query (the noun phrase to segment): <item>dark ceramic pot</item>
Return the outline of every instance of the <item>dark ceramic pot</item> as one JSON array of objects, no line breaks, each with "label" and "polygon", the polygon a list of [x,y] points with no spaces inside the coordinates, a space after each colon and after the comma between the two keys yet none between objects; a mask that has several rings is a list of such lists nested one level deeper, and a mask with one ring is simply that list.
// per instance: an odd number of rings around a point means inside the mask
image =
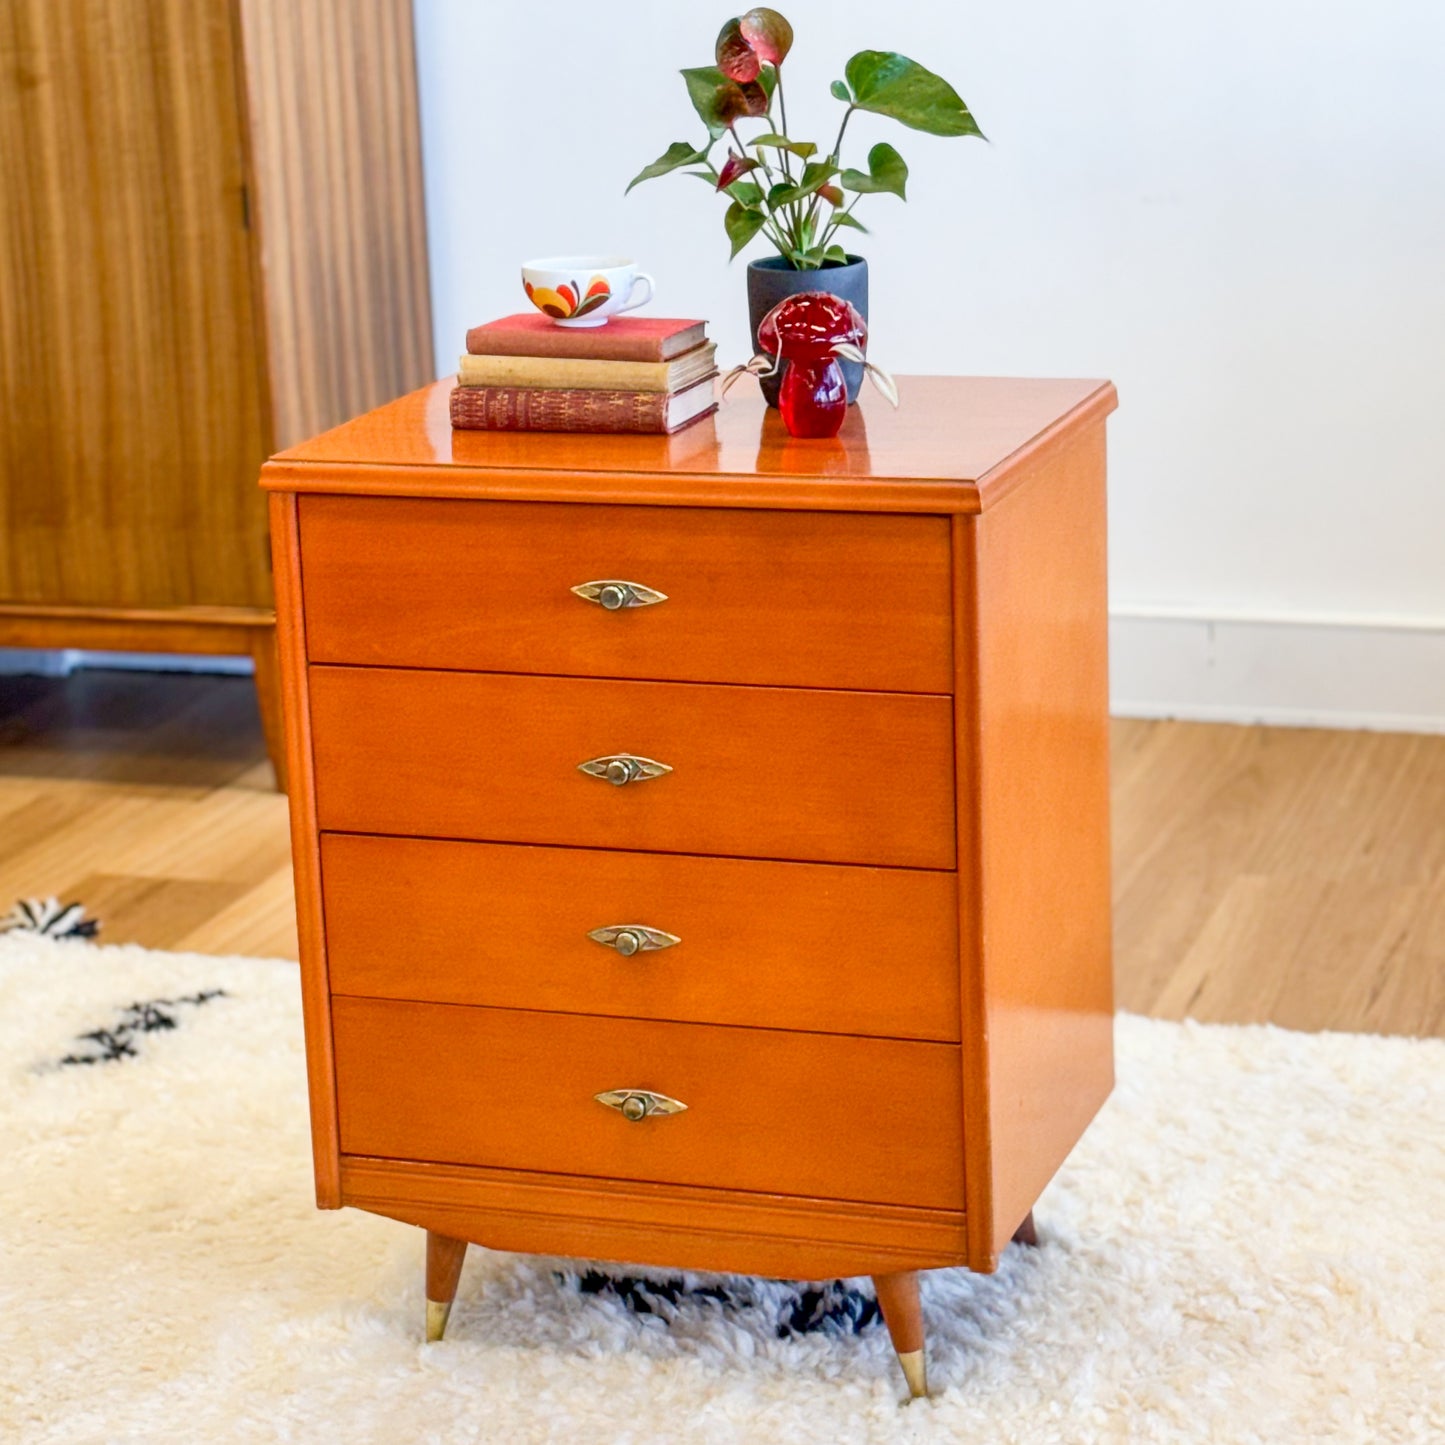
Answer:
[{"label": "dark ceramic pot", "polygon": [[[803,292],[822,291],[850,302],[867,321],[868,313],[868,271],[866,259],[850,256],[847,264],[826,266],[817,270],[796,270],[779,255],[750,262],[747,269],[747,281],[751,331],[754,354],[759,352],[757,336],[761,320],[782,299]],[[841,360],[849,405],[856,401],[864,374],[861,364]],[[769,405],[776,408],[782,370],[775,377],[761,377],[762,391]]]}]

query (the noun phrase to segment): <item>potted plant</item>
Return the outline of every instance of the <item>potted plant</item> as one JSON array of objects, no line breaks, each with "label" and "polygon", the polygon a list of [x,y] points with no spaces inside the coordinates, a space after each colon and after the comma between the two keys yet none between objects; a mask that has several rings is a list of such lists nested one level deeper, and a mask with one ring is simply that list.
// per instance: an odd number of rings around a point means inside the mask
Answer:
[{"label": "potted plant", "polygon": [[[830,94],[845,106],[833,146],[824,154],[815,142],[790,138],[781,68],[793,42],[792,26],[779,12],[761,6],[725,23],[716,41],[714,66],[682,70],[689,97],[708,134],[704,145],[675,141],[626,187],[677,170],[702,179],[729,200],[724,223],[733,258],[758,236],[768,240],[778,254],[748,263],[748,298],[755,351],[759,321],[783,297],[807,291],[824,291],[849,301],[867,319],[867,262],[844,247],[841,232],[867,232],[853,210],[861,198],[882,192],[905,198],[908,167],[896,148],[880,141],[867,154],[867,170],[844,167],[841,150],[850,119],[857,110],[890,117],[913,129],[940,136],[983,136],[971,112],[950,84],[915,61],[894,52],[866,50],[853,55]],[[855,401],[863,373],[861,364],[844,365],[849,402]],[[765,396],[775,406],[780,377],[763,378]],[[726,142],[720,165],[712,154],[719,141]],[[745,139],[740,127],[751,121],[758,128]]]}]

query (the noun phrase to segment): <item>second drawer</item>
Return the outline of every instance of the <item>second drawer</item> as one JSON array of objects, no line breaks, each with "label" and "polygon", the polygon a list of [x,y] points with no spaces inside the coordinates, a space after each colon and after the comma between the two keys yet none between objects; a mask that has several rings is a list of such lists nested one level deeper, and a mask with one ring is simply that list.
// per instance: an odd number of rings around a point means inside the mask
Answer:
[{"label": "second drawer", "polygon": [[[952,700],[946,697],[321,666],[310,667],[310,682],[318,819],[325,830],[925,868],[953,868],[955,860]],[[583,762],[624,753],[656,761],[671,771],[617,786],[578,769]]]},{"label": "second drawer", "polygon": [[[956,879],[953,873],[330,834],[321,838],[330,985],[338,994],[949,1041],[960,1033]],[[630,926],[658,931],[644,943],[636,931],[621,939],[623,951],[588,936],[595,930]]]}]

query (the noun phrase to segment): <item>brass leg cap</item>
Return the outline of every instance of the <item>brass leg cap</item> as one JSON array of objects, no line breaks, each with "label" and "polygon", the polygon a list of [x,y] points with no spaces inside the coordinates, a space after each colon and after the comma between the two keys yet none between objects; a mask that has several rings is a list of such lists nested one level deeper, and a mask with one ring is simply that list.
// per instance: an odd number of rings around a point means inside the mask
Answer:
[{"label": "brass leg cap", "polygon": [[426,1339],[428,1343],[440,1341],[444,1335],[452,1303],[428,1300],[426,1304]]},{"label": "brass leg cap", "polygon": [[908,1385],[911,1398],[925,1398],[928,1394],[926,1360],[924,1349],[919,1349],[914,1351],[900,1352],[897,1357]]}]

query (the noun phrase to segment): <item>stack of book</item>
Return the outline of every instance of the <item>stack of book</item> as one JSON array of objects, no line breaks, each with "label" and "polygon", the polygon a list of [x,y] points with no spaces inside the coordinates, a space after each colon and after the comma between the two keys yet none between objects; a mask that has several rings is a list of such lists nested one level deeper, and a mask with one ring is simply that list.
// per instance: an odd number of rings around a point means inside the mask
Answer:
[{"label": "stack of book", "polygon": [[460,429],[670,434],[715,411],[715,344],[706,340],[704,321],[660,318],[615,317],[599,328],[561,328],[537,312],[506,317],[471,329],[450,403],[452,425]]}]

